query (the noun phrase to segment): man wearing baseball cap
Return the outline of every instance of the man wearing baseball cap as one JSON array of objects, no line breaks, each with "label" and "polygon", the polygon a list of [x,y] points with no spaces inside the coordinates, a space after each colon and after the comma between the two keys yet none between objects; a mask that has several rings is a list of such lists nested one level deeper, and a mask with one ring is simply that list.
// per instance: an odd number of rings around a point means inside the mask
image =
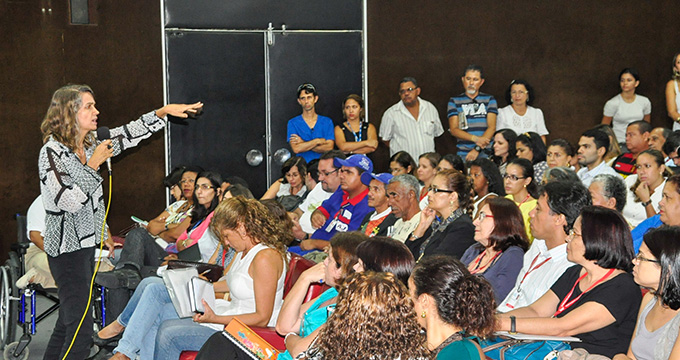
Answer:
[{"label": "man wearing baseball cap", "polygon": [[360,229],[360,231],[370,237],[379,236],[391,236],[392,227],[397,219],[392,212],[388,204],[388,198],[386,194],[386,187],[392,177],[390,173],[382,173],[376,174],[364,172],[361,177],[362,183],[368,186],[368,205],[375,210],[364,217]]},{"label": "man wearing baseball cap", "polygon": [[[373,169],[373,165],[370,159],[362,154],[355,154],[344,160],[339,158],[334,158],[334,165],[339,168],[340,186],[336,191],[313,212],[311,218],[312,226],[317,229],[312,235],[310,239],[301,242],[300,247],[302,251],[321,250],[327,247],[332,236],[338,232],[345,232],[358,230],[364,217],[374,209],[368,206],[368,187],[361,180],[361,175],[366,172],[371,173]],[[291,247],[291,251],[296,252]]]}]

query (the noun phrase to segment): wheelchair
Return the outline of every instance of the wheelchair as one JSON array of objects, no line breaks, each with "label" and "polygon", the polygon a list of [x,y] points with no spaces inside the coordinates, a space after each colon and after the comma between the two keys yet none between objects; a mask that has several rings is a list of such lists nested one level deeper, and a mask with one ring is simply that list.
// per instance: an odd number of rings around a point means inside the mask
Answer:
[{"label": "wheelchair", "polygon": [[[45,290],[38,284],[30,284],[24,289],[16,288],[16,282],[25,272],[25,266],[24,257],[30,244],[27,234],[26,216],[17,214],[15,218],[17,222],[17,242],[11,245],[11,249],[8,260],[0,268],[0,349],[5,360],[23,360],[29,358],[29,350],[28,346],[31,341],[31,337],[37,333],[37,324],[59,309],[59,300],[56,294],[56,289]],[[102,328],[106,325],[106,289],[101,287],[94,287],[92,305],[94,312],[95,331]],[[37,304],[37,296],[41,296],[48,300],[49,307],[38,314]],[[16,340],[18,327],[22,329],[23,333],[17,342]]]}]

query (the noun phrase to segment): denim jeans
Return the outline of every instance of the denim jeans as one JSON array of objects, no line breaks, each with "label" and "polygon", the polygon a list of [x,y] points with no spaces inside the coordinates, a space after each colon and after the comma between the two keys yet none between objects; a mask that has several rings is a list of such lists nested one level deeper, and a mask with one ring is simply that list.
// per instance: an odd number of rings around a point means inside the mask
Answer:
[{"label": "denim jeans", "polygon": [[173,359],[178,359],[182,351],[199,351],[206,341],[214,334],[218,332],[218,330],[196,323],[190,318],[179,319],[164,321],[157,333],[156,338],[154,359],[160,360]]},{"label": "denim jeans", "polygon": [[118,319],[121,324],[126,327],[122,337],[113,353],[120,352],[133,360],[139,353],[141,359],[145,360],[153,357],[156,334],[160,326],[165,320],[178,319],[178,315],[172,303],[165,285],[161,278],[147,278],[142,281]]}]

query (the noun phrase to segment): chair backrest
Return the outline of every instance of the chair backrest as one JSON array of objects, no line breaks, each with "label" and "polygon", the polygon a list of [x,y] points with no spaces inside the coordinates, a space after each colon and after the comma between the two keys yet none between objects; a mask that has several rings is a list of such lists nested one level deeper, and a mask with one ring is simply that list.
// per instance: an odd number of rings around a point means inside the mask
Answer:
[{"label": "chair backrest", "polygon": [[284,286],[284,292],[283,296],[285,297],[303,272],[308,269],[315,265],[315,263],[302,257],[302,256],[293,253],[289,253],[291,257],[289,263],[288,271],[285,279]]},{"label": "chair backrest", "polygon": [[17,242],[20,243],[29,243],[30,241],[27,234],[27,217],[18,213],[15,216],[15,217],[17,224]]}]

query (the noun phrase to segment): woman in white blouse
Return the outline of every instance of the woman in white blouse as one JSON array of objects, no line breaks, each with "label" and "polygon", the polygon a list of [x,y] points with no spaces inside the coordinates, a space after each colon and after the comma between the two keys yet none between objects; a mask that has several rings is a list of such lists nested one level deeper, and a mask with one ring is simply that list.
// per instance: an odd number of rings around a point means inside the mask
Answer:
[{"label": "woman in white blouse", "polygon": [[676,53],[673,58],[672,69],[673,73],[672,78],[666,85],[666,97],[667,115],[674,121],[672,131],[680,130],[680,91],[679,87],[680,79],[680,53]]},{"label": "woman in white blouse", "polygon": [[636,89],[639,85],[639,74],[637,70],[633,68],[624,68],[619,75],[621,93],[613,97],[605,104],[603,112],[602,124],[611,125],[619,143],[625,142],[625,134],[628,124],[637,120],[644,120],[650,123],[651,113],[651,103],[647,97],[635,93]]},{"label": "woman in white blouse", "polygon": [[666,169],[664,165],[664,158],[662,153],[656,150],[646,150],[639,155],[636,161],[637,173],[629,176],[625,180],[628,189],[626,205],[622,212],[627,221],[634,227],[644,220],[657,214],[659,207],[659,203],[662,197],[662,191],[666,181]]},{"label": "woman in white blouse", "polygon": [[527,132],[535,132],[540,135],[544,143],[546,142],[546,137],[549,133],[545,125],[544,117],[541,110],[530,106],[534,102],[535,98],[534,90],[529,83],[523,80],[513,80],[505,93],[505,99],[509,105],[500,109],[499,108],[496,126],[496,130],[505,129],[512,129],[515,133],[519,134]]}]

